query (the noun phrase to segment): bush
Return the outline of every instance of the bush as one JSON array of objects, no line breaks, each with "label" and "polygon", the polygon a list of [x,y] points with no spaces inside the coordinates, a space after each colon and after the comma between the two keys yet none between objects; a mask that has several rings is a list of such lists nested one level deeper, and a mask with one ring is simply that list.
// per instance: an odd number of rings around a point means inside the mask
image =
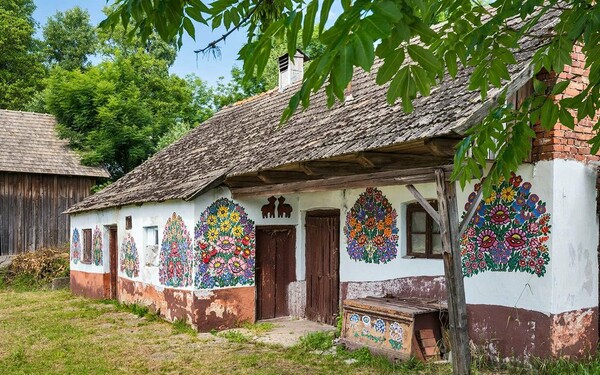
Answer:
[{"label": "bush", "polygon": [[31,252],[22,253],[14,257],[10,265],[4,269],[0,271],[0,287],[10,287],[16,290],[20,290],[35,289],[48,284],[53,278],[69,276],[70,268],[69,251],[67,247],[62,248],[44,248]]}]

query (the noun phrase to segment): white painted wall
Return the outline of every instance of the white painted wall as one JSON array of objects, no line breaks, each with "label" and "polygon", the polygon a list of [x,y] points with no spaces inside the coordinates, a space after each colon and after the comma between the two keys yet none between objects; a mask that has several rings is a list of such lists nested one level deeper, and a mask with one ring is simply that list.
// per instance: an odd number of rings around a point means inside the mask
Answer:
[{"label": "white painted wall", "polygon": [[[547,313],[555,313],[584,307],[597,306],[598,284],[596,252],[598,241],[598,227],[595,210],[595,173],[581,164],[559,160],[539,162],[535,165],[523,165],[517,173],[533,184],[532,191],[547,203],[547,210],[551,215],[552,234],[548,243],[551,258],[544,277],[518,272],[486,272],[465,278],[466,301],[471,304],[488,304],[522,308]],[[444,274],[443,263],[440,259],[413,259],[406,257],[406,205],[416,201],[404,186],[384,186],[379,188],[397,211],[399,232],[398,257],[386,264],[369,264],[352,260],[346,250],[346,241],[343,229],[346,215],[364,189],[351,189],[326,192],[285,195],[286,203],[293,206],[291,218],[262,218],[261,207],[267,203],[266,196],[236,200],[243,207],[256,225],[296,225],[296,278],[303,281],[305,277],[304,224],[307,211],[318,209],[340,209],[340,281],[379,281],[414,276],[435,276]],[[223,197],[232,198],[227,188],[215,188],[190,202],[176,201],[153,203],[74,215],[71,221],[71,232],[74,227],[81,229],[114,224],[118,225],[119,247],[125,236],[125,216],[132,216],[133,228],[130,232],[136,242],[140,256],[140,275],[136,280],[159,286],[158,267],[145,267],[144,227],[158,225],[160,244],[167,219],[175,212],[182,217],[193,240],[194,227],[202,212],[217,199]],[[90,272],[109,272],[108,255],[108,233],[103,240],[105,265],[101,267],[79,263],[71,265],[72,269]],[[467,185],[463,192],[457,185],[459,212],[461,212],[474,185]],[[437,199],[434,183],[415,186],[426,198]]]}]

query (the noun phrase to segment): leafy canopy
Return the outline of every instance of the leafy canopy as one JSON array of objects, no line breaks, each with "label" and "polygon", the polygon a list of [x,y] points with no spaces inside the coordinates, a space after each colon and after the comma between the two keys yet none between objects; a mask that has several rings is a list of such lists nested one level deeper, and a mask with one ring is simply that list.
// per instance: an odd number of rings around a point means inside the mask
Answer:
[{"label": "leafy canopy", "polygon": [[[582,44],[591,83],[577,96],[556,101],[548,100],[547,93],[560,94],[566,89],[565,83],[547,89],[542,82],[535,82],[537,95],[527,101],[518,109],[512,108],[501,95],[490,114],[470,130],[456,152],[454,177],[464,183],[470,178],[479,177],[486,164],[485,155],[490,151],[497,155],[497,163],[488,180],[496,181],[501,174],[507,177],[529,153],[534,135],[529,124],[539,122],[545,129],[551,129],[559,119],[565,126],[572,127],[571,111],[579,121],[587,116],[593,118],[600,106],[600,8],[595,0],[544,1],[540,0],[503,0],[486,5],[468,0],[281,0],[217,0],[206,2],[199,0],[158,0],[154,1],[116,0],[111,13],[103,23],[105,27],[128,26],[129,33],[149,37],[155,29],[165,41],[176,37],[180,44],[184,32],[195,38],[197,25],[207,25],[215,29],[222,26],[229,31],[239,28],[246,29],[248,41],[240,51],[245,75],[261,77],[278,41],[287,40],[287,51],[292,52],[298,47],[307,47],[314,29],[324,47],[322,55],[314,60],[306,72],[302,87],[292,98],[281,119],[287,120],[300,105],[307,107],[310,103],[310,95],[325,86],[330,105],[342,99],[355,67],[370,71],[377,57],[384,62],[375,79],[379,85],[389,84],[387,99],[390,104],[400,100],[405,111],[413,111],[412,101],[419,95],[427,96],[445,74],[455,77],[460,65],[474,68],[469,88],[480,91],[482,99],[486,99],[491,87],[501,88],[509,78],[508,67],[515,62],[514,51],[518,49],[521,37],[529,34],[540,18],[549,12],[555,13],[557,22],[552,35],[537,36],[545,38],[541,48],[535,53],[532,63],[535,71],[562,71],[565,64],[570,64],[573,45]],[[596,153],[600,147],[600,135],[592,139],[592,152]],[[331,20],[333,3],[341,5],[342,12]],[[515,29],[507,20],[515,17],[524,21]],[[431,26],[441,17],[447,20],[438,27]],[[295,41],[302,30],[303,36],[301,43]]]}]

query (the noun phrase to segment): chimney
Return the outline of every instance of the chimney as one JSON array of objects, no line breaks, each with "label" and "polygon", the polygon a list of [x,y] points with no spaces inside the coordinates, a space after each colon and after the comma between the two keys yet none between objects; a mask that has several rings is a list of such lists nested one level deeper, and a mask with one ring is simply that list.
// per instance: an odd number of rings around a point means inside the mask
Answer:
[{"label": "chimney", "polygon": [[296,54],[291,59],[288,53],[278,58],[279,72],[279,91],[283,91],[294,82],[301,81],[303,77],[303,68],[304,62],[308,61],[308,56],[299,50],[296,50]]}]

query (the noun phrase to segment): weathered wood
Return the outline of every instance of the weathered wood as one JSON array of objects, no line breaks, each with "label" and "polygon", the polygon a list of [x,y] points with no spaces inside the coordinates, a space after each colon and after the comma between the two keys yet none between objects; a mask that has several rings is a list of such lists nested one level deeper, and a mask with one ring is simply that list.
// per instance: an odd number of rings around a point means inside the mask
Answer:
[{"label": "weathered wood", "polygon": [[14,255],[22,252],[35,250],[42,247],[51,247],[62,246],[68,243],[70,239],[69,230],[69,217],[62,213],[69,208],[70,204],[77,202],[90,195],[90,189],[95,182],[95,178],[87,177],[63,176],[39,174],[0,172],[0,255]]},{"label": "weathered wood", "polygon": [[109,229],[109,247],[110,269],[110,293],[111,299],[118,299],[118,293],[117,295],[118,285],[118,250],[117,227],[112,225]]},{"label": "weathered wood", "polygon": [[519,72],[502,88],[489,95],[487,100],[483,103],[469,116],[452,129],[456,133],[460,135],[465,135],[466,131],[478,124],[489,114],[491,109],[498,105],[499,99],[504,93],[506,98],[510,98],[520,90],[534,75],[534,64],[529,64]]},{"label": "weathered wood", "polygon": [[425,140],[424,144],[430,151],[434,156],[443,157],[454,157],[456,149],[455,148],[458,143],[461,139],[449,138],[431,138]]},{"label": "weathered wood", "polygon": [[469,346],[466,303],[459,244],[458,210],[454,183],[447,181],[445,170],[437,169],[435,173],[440,219],[440,229],[442,242],[444,249],[443,257],[448,298],[448,307],[453,370],[454,374],[459,375],[470,374],[470,366],[471,360]]},{"label": "weathered wood", "polygon": [[420,193],[413,185],[410,184],[405,186],[418,202],[432,218],[436,223],[440,224],[440,216],[437,210],[431,206],[431,205]]},{"label": "weathered wood", "polygon": [[[250,187],[238,188],[232,187],[231,190],[234,198],[265,195],[269,196],[274,195],[283,195],[304,192],[312,192],[353,188],[362,188],[372,186],[401,185],[431,182],[435,181],[433,175],[435,168],[414,168],[414,169],[380,172],[357,175],[338,177],[333,177],[325,179],[288,183]],[[452,166],[442,167],[442,170],[451,171]]]},{"label": "weathered wood", "polygon": [[482,194],[483,188],[480,188],[476,195],[475,199],[473,200],[472,204],[467,211],[464,217],[463,217],[459,227],[459,238],[463,235],[473,216],[478,206],[482,199]]}]

